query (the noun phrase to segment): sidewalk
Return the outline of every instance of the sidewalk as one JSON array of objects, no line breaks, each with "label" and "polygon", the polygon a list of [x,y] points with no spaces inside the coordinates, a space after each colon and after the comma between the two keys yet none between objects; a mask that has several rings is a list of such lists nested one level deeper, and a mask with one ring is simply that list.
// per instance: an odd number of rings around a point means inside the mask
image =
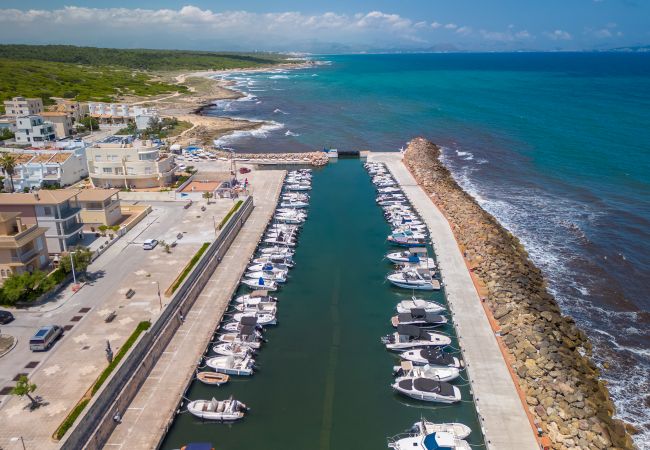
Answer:
[{"label": "sidewalk", "polygon": [[539,448],[514,384],[464,260],[448,222],[401,161],[402,156],[398,153],[370,153],[368,161],[386,163],[390,171],[429,228],[457,333],[462,350],[479,414],[482,420],[484,433],[488,449],[509,450],[534,450]]},{"label": "sidewalk", "polygon": [[274,211],[280,192],[284,175],[284,171],[263,171],[264,180],[258,180],[254,200],[255,208],[239,233],[235,240],[187,315],[185,322],[176,333],[163,355],[158,361],[134,400],[104,448],[115,449],[129,448],[146,449],[155,449],[164,436],[168,423],[172,418],[182,394],[195,373],[196,365],[212,337],[215,328],[222,316],[256,247],[259,240]]}]

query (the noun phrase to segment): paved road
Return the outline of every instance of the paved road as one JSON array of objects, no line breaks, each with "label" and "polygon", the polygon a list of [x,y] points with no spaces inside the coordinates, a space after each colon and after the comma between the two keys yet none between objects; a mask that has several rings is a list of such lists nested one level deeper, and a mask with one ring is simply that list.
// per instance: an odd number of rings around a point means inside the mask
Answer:
[{"label": "paved road", "polygon": [[414,179],[403,163],[399,153],[370,153],[369,161],[385,162],[389,169],[429,228],[434,245],[449,304],[454,316],[454,322],[467,366],[478,410],[483,419],[484,432],[489,449],[508,450],[534,450],[539,448],[526,414],[482,306],[480,300],[450,226],[444,216]]}]

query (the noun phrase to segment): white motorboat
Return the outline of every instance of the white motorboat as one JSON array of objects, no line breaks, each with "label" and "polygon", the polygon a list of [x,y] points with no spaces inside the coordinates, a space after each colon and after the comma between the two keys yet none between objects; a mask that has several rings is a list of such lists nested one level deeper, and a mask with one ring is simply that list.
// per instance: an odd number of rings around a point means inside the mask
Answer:
[{"label": "white motorboat", "polygon": [[260,302],[255,304],[244,303],[235,305],[235,309],[239,312],[250,313],[264,313],[276,315],[277,313],[277,306],[276,302]]},{"label": "white motorboat", "polygon": [[289,191],[299,191],[297,192],[304,191],[308,191],[311,189],[311,185],[301,183],[299,184],[289,184],[285,185],[285,189]]},{"label": "white motorboat", "polygon": [[263,247],[258,251],[263,255],[271,255],[269,254],[278,255],[293,256],[294,250],[290,248],[283,246],[272,246],[270,247]]},{"label": "white motorboat", "polygon": [[307,218],[303,215],[294,215],[284,213],[280,214],[276,214],[273,219],[278,222],[290,224],[302,224]]},{"label": "white motorboat", "polygon": [[227,421],[235,421],[243,418],[247,409],[245,404],[232,398],[225,400],[217,400],[213,398],[210,400],[195,400],[188,403],[187,408],[191,414],[204,420]]},{"label": "white motorboat", "polygon": [[245,285],[251,289],[257,290],[276,291],[278,288],[278,284],[273,280],[267,280],[262,277],[258,278],[244,278],[241,282]]},{"label": "white motorboat", "polygon": [[388,448],[395,450],[472,450],[468,442],[457,437],[453,434],[445,432],[436,432],[428,434],[420,432],[416,433],[399,435],[389,439]]},{"label": "white motorboat", "polygon": [[387,259],[396,264],[402,265],[411,264],[420,264],[424,263],[427,267],[434,268],[436,267],[434,259],[428,257],[426,249],[420,248],[414,248],[408,250],[397,252],[393,252],[386,255]]},{"label": "white motorboat", "polygon": [[422,431],[426,434],[438,433],[442,432],[452,434],[458,439],[464,439],[468,437],[472,431],[470,427],[461,423],[436,423],[424,420],[414,423],[414,429],[418,429]]},{"label": "white motorboat", "polygon": [[448,383],[434,380],[427,378],[422,378],[410,376],[398,377],[392,385],[393,389],[402,394],[415,399],[423,401],[447,403],[455,403],[461,401],[461,394],[459,388]]},{"label": "white motorboat", "polygon": [[385,194],[398,193],[403,193],[401,189],[401,188],[390,186],[389,187],[385,187],[377,189],[378,192],[381,193]]},{"label": "white motorboat", "polygon": [[244,294],[246,295],[239,296],[234,299],[235,303],[242,304],[251,303],[249,304],[264,302],[276,302],[278,299],[275,297],[267,295],[267,292],[260,290],[261,291],[256,291],[249,294]]},{"label": "white motorboat", "polygon": [[266,262],[262,263],[251,264],[247,267],[247,271],[252,272],[260,271],[264,270],[269,271],[282,271],[286,272],[291,267],[283,263],[277,262],[276,263],[272,262]]},{"label": "white motorboat", "polygon": [[216,372],[223,373],[230,375],[249,376],[253,374],[254,368],[254,359],[249,355],[242,357],[229,355],[231,356],[219,356],[211,358],[206,361],[206,365],[216,371]]},{"label": "white motorboat", "polygon": [[412,237],[399,235],[395,236],[390,235],[392,236],[388,236],[388,241],[392,244],[397,246],[406,247],[426,247],[426,237]]},{"label": "white motorboat", "polygon": [[233,315],[233,320],[236,322],[243,323],[242,321],[247,317],[252,317],[256,319],[256,323],[260,326],[277,325],[277,320],[276,315],[268,312],[241,312]]},{"label": "white motorboat", "polygon": [[226,343],[222,343],[216,345],[211,348],[217,355],[224,356],[233,356],[241,358],[244,358],[252,355],[254,351],[250,347],[242,345],[236,344]]},{"label": "white motorboat", "polygon": [[424,309],[416,308],[404,313],[399,313],[391,318],[391,324],[395,327],[402,325],[415,325],[421,327],[432,327],[444,325],[448,322],[447,318],[441,315],[427,312]]},{"label": "white motorboat", "polygon": [[395,286],[407,289],[422,290],[440,290],[440,282],[432,277],[431,271],[427,269],[412,269],[406,268],[402,270],[392,273],[387,276],[387,280]]},{"label": "white motorboat", "polygon": [[392,242],[394,240],[400,238],[408,238],[412,239],[425,240],[428,236],[424,233],[414,231],[410,229],[398,229],[390,234],[387,239]]},{"label": "white motorboat", "polygon": [[292,247],[296,245],[294,237],[289,235],[283,234],[275,237],[269,237],[264,239],[263,242],[267,244],[276,245],[284,245]]},{"label": "white motorboat", "polygon": [[309,195],[304,193],[296,192],[287,192],[282,195],[282,200],[293,201],[302,201],[306,202],[309,201]]},{"label": "white motorboat", "polygon": [[428,331],[412,325],[398,325],[397,331],[382,338],[382,342],[385,344],[387,349],[397,351],[409,350],[417,348],[437,346],[445,346],[451,343],[451,338],[445,335]]},{"label": "white motorboat", "polygon": [[286,270],[270,271],[262,270],[264,271],[248,272],[246,273],[246,277],[259,280],[261,278],[267,281],[272,281],[278,283],[286,283],[287,272]]},{"label": "white motorboat", "polygon": [[421,348],[417,349],[408,350],[399,354],[400,358],[407,361],[410,361],[417,365],[428,365],[434,367],[452,367],[460,369],[464,366],[463,362],[457,357],[444,352],[438,348]]},{"label": "white motorboat", "polygon": [[225,333],[218,336],[218,341],[227,343],[244,345],[252,348],[253,349],[259,349],[262,344],[262,334],[255,327],[246,325],[248,326],[241,326],[238,331]]},{"label": "white motorboat", "polygon": [[407,376],[432,379],[438,381],[444,381],[446,382],[454,380],[460,376],[460,369],[453,367],[436,367],[428,365],[422,366],[415,366],[411,361],[402,361],[400,366],[394,366],[394,375],[398,377]]},{"label": "white motorboat", "polygon": [[398,313],[404,313],[408,312],[413,309],[422,309],[427,312],[435,314],[440,313],[446,310],[446,308],[438,303],[432,301],[428,301],[413,297],[409,300],[403,300],[397,304],[396,309]]},{"label": "white motorboat", "polygon": [[[278,267],[283,267],[290,268],[294,266],[293,260],[291,256],[279,254],[268,254],[262,257],[254,258],[252,261],[256,267],[258,265],[268,264],[272,264]],[[249,269],[254,270],[250,268],[253,266],[249,266]]]},{"label": "white motorboat", "polygon": [[309,205],[309,203],[303,201],[295,200],[289,200],[287,201],[281,201],[280,206],[284,208],[291,208],[298,209],[307,208]]}]

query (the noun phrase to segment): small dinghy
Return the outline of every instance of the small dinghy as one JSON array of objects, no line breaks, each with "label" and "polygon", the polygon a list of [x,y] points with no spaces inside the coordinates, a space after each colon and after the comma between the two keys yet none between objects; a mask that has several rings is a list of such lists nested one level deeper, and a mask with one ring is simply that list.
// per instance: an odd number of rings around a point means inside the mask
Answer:
[{"label": "small dinghy", "polygon": [[463,368],[463,362],[457,357],[444,352],[440,349],[436,348],[421,348],[419,349],[413,349],[400,353],[399,355],[403,360],[410,361],[417,365],[429,365],[435,367],[453,367],[459,369]]},{"label": "small dinghy", "polygon": [[208,385],[212,385],[219,386],[228,382],[230,378],[229,375],[213,372],[197,372],[197,379],[203,383]]},{"label": "small dinghy", "polygon": [[404,300],[398,303],[396,307],[398,313],[406,313],[414,309],[422,309],[426,312],[436,314],[446,311],[446,308],[437,302],[429,301],[413,297],[409,300]]},{"label": "small dinghy", "polygon": [[247,346],[239,344],[221,343],[213,346],[212,350],[218,355],[223,356],[233,356],[243,358],[250,356],[254,353],[254,350]]},{"label": "small dinghy", "polygon": [[422,327],[432,327],[444,325],[448,322],[447,318],[443,316],[427,312],[423,309],[416,308],[404,313],[401,313],[391,318],[391,323],[395,328],[399,325],[414,325]]},{"label": "small dinghy", "polygon": [[382,341],[386,346],[387,349],[396,351],[409,350],[422,347],[441,346],[445,346],[451,343],[451,338],[445,335],[424,330],[416,326],[410,325],[399,325],[396,332],[383,337]]},{"label": "small dinghy", "polygon": [[278,287],[277,283],[273,280],[266,280],[262,277],[258,278],[244,278],[241,283],[254,290],[258,290],[277,291]]},{"label": "small dinghy", "polygon": [[411,361],[402,361],[400,366],[394,366],[394,376],[399,377],[408,376],[422,378],[427,378],[438,381],[444,381],[446,382],[454,380],[460,376],[460,369],[453,367],[436,367],[428,365],[422,366],[415,366]]},{"label": "small dinghy", "polygon": [[407,289],[418,290],[426,290],[431,291],[440,289],[440,282],[432,277],[431,271],[427,269],[414,269],[404,268],[406,269],[392,273],[387,276],[387,280],[392,284],[398,287]]},{"label": "small dinghy", "polygon": [[212,400],[199,400],[191,401],[187,406],[188,411],[195,416],[205,420],[224,421],[235,421],[243,418],[247,409],[245,404],[232,398],[225,400],[217,400],[213,398]]},{"label": "small dinghy", "polygon": [[234,356],[219,356],[211,358],[206,361],[206,365],[217,372],[230,375],[249,376],[253,374],[254,366],[254,360],[250,355],[243,357]]},{"label": "small dinghy", "polygon": [[461,394],[459,388],[448,383],[437,381],[427,378],[423,378],[408,376],[398,377],[392,385],[394,390],[402,394],[415,399],[423,401],[447,403],[455,403],[461,401]]}]

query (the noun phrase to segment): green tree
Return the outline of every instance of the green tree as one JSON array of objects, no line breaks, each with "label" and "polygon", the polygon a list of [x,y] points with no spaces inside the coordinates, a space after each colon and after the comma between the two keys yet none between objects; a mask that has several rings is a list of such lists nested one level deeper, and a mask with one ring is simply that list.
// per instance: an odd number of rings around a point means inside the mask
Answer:
[{"label": "green tree", "polygon": [[214,194],[210,192],[204,192],[202,196],[204,198],[207,200],[207,204],[209,205],[210,204],[210,200],[213,196]]},{"label": "green tree", "polygon": [[54,280],[48,278],[44,272],[38,271],[31,273],[27,272],[20,274],[15,274],[6,279],[2,287],[2,296],[5,303],[11,305],[21,301],[27,301],[36,297],[52,288],[54,284],[56,284]]},{"label": "green tree", "polygon": [[7,140],[12,139],[16,136],[15,135],[9,128],[4,128],[0,129],[0,140]]},{"label": "green tree", "polygon": [[9,176],[11,188],[11,192],[14,192],[14,188],[13,177],[17,163],[16,159],[14,155],[8,152],[4,152],[0,158],[0,167],[3,169],[7,176]]},{"label": "green tree", "polygon": [[[72,250],[73,259],[74,263],[74,268],[76,272],[84,272],[87,268],[91,261],[92,255],[92,251],[85,247],[79,246]],[[66,273],[72,273],[72,267],[70,253],[63,253],[59,263],[59,267]]]},{"label": "green tree", "polygon": [[17,381],[16,386],[12,389],[11,394],[15,395],[20,397],[27,396],[31,402],[31,408],[33,409],[37,407],[38,403],[36,399],[29,394],[33,393],[37,387],[35,383],[31,383],[26,375],[21,375]]},{"label": "green tree", "polygon": [[81,124],[87,129],[89,129],[92,131],[96,131],[100,129],[98,120],[92,117],[88,116],[80,119],[79,122]]}]

